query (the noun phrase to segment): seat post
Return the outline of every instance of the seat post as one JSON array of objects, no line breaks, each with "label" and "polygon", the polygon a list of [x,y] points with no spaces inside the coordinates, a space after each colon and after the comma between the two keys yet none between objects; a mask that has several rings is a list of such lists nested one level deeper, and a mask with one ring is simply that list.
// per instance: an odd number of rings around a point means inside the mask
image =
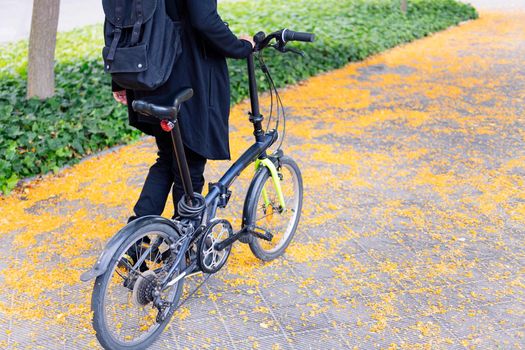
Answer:
[{"label": "seat post", "polygon": [[189,169],[185,153],[180,130],[179,124],[177,119],[173,120],[174,126],[170,133],[179,171],[181,178],[184,191],[186,195],[187,203],[189,205],[193,205],[194,201],[194,193]]}]

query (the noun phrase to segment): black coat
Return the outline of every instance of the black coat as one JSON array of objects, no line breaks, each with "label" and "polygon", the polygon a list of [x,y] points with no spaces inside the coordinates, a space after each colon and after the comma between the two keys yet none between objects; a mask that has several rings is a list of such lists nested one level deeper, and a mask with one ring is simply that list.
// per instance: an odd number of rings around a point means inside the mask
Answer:
[{"label": "black coat", "polygon": [[[194,91],[194,96],[182,106],[179,118],[184,144],[193,151],[209,159],[230,159],[228,121],[230,105],[230,92],[228,70],[225,57],[236,58],[246,58],[252,51],[250,42],[239,40],[217,14],[217,0],[167,0],[166,7],[171,18],[176,20],[180,18],[183,22],[182,53],[166,83],[154,91],[127,91],[129,119],[131,125],[152,136],[162,132],[158,123],[136,113],[129,107],[133,99],[143,99],[156,104],[171,105],[175,96],[182,88],[191,87]],[[114,86],[113,90],[119,89]]]}]

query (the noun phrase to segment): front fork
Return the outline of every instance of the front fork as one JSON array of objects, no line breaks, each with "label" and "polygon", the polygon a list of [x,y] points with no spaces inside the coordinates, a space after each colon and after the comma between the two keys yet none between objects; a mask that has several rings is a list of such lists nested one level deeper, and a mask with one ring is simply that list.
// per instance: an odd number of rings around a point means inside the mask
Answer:
[{"label": "front fork", "polygon": [[[282,190],[281,184],[281,180],[278,173],[277,168],[273,162],[268,158],[262,159],[256,159],[255,164],[256,171],[262,166],[266,167],[270,172],[273,181],[274,187],[277,193],[280,206],[280,211],[284,211],[286,209],[285,202]],[[265,206],[266,209],[271,205],[267,192],[265,188],[262,189],[262,194]]]}]

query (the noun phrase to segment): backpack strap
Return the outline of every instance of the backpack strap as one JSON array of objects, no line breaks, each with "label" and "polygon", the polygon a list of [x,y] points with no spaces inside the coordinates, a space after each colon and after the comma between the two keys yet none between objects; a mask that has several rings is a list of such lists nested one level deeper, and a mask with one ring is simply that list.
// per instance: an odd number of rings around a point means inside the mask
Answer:
[{"label": "backpack strap", "polygon": [[130,45],[133,46],[137,44],[139,40],[140,32],[141,27],[143,23],[143,11],[142,0],[136,0],[135,2],[136,22],[134,23]]},{"label": "backpack strap", "polygon": [[123,0],[116,0],[115,10],[116,20],[114,32],[114,36],[110,45],[110,48],[106,60],[110,62],[114,60],[115,55],[118,43],[120,39],[122,31],[123,9],[124,5]]}]

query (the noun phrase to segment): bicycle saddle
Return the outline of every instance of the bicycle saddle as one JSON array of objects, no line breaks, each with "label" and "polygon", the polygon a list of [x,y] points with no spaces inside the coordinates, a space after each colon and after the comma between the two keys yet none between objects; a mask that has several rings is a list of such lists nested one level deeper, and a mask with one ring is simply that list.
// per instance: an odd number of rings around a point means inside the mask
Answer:
[{"label": "bicycle saddle", "polygon": [[161,106],[157,105],[141,100],[133,100],[132,107],[134,111],[141,114],[150,116],[155,117],[159,119],[168,119],[172,120],[175,119],[182,103],[190,99],[193,95],[193,89],[187,88],[177,94],[174,100],[173,106]]}]

